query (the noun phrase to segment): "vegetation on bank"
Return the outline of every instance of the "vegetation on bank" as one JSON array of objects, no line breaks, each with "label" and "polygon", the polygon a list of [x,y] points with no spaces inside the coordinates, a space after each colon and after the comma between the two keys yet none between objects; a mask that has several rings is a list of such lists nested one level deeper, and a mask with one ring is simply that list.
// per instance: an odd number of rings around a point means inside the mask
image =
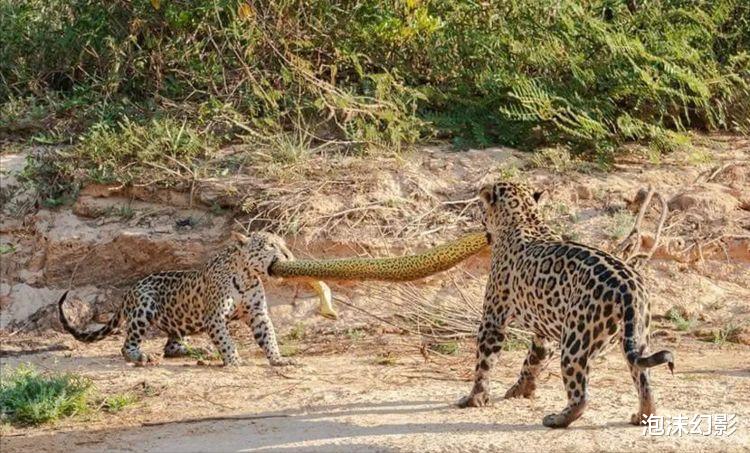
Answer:
[{"label": "vegetation on bank", "polygon": [[74,144],[31,169],[33,179],[49,173],[58,181],[84,178],[127,181],[146,178],[149,171],[190,172],[192,159],[205,158],[222,145],[247,142],[279,162],[294,162],[312,152],[349,152],[396,151],[417,141],[450,140],[457,148],[501,144],[527,149],[555,145],[590,157],[609,158],[623,142],[640,141],[663,153],[685,143],[687,130],[750,132],[750,4],[742,0],[665,0],[654,2],[607,0],[515,0],[487,2],[421,0],[283,1],[214,0],[199,2],[181,0],[0,0],[0,136],[32,140],[40,144]]}]

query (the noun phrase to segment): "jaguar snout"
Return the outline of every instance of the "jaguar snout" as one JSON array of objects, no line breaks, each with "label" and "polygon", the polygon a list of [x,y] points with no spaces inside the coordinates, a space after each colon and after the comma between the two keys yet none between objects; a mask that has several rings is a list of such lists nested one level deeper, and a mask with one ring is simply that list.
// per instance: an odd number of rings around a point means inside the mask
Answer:
[{"label": "jaguar snout", "polygon": [[269,262],[268,268],[266,270],[269,275],[271,275],[271,270],[274,265],[278,262],[288,261],[290,260],[283,251],[277,251],[277,252],[273,254]]},{"label": "jaguar snout", "polygon": [[271,270],[272,268],[276,263],[279,259],[278,255],[274,255],[270,260],[269,264],[266,270],[267,275],[271,275]]}]

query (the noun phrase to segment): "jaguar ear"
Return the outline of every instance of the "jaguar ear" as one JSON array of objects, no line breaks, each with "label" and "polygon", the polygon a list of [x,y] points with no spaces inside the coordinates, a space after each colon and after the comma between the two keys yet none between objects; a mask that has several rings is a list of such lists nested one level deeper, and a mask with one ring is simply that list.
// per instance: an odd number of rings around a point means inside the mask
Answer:
[{"label": "jaguar ear", "polygon": [[479,196],[486,204],[490,205],[496,202],[496,195],[494,190],[494,186],[489,185],[484,187],[479,191]]},{"label": "jaguar ear", "polygon": [[231,234],[232,241],[233,240],[243,245],[247,244],[249,242],[250,238],[246,236],[241,233],[234,231]]},{"label": "jaguar ear", "polygon": [[542,191],[537,191],[533,193],[533,197],[535,201],[537,204],[546,191],[544,190],[540,190]]}]

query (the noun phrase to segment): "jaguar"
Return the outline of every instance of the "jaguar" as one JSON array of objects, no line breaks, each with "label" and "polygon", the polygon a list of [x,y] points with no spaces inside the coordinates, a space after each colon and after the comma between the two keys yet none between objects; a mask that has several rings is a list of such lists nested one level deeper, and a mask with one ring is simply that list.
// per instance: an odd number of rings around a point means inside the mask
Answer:
[{"label": "jaguar", "polygon": [[272,322],[269,316],[264,288],[261,278],[268,276],[268,270],[274,263],[295,259],[282,239],[269,233],[255,232],[248,236],[234,231],[229,246],[217,254],[199,269],[162,272],[152,274],[138,281],[125,295],[121,306],[103,327],[91,332],[81,331],[71,325],[64,312],[64,305],[68,292],[64,293],[58,302],[59,318],[65,330],[81,342],[96,342],[106,337],[125,320],[126,336],[121,352],[125,359],[138,365],[155,364],[156,360],[140,349],[148,327],[155,326],[167,333],[168,339],[164,348],[164,356],[169,358],[189,355],[190,349],[185,340],[185,336],[206,331],[220,354],[225,367],[240,365],[238,352],[228,330],[228,321],[241,318],[252,329],[255,340],[273,367],[294,364],[293,360],[281,356]]},{"label": "jaguar", "polygon": [[593,360],[610,343],[620,341],[639,400],[639,409],[631,418],[631,423],[637,424],[656,413],[649,368],[666,363],[671,372],[674,368],[673,354],[667,349],[648,355],[650,312],[649,300],[643,277],[637,270],[607,252],[575,242],[565,241],[550,229],[542,219],[537,203],[542,193],[533,191],[524,183],[501,182],[485,186],[479,192],[482,208],[482,222],[491,250],[491,267],[485,290],[481,322],[478,329],[474,383],[470,393],[458,401],[459,408],[484,406],[490,403],[490,372],[497,360],[508,334],[510,322],[534,335],[518,379],[505,393],[505,398],[532,397],[535,391],[537,377],[552,359],[555,343],[559,344],[562,379],[567,397],[567,404],[560,412],[547,415],[543,418],[543,425],[552,428],[564,428],[582,416],[589,401],[589,378]]}]

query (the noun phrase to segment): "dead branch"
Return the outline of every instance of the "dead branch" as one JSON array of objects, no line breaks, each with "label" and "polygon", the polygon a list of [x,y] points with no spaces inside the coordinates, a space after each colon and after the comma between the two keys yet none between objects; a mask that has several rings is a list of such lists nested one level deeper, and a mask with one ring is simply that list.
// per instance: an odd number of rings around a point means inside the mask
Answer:
[{"label": "dead branch", "polygon": [[248,416],[220,416],[200,418],[191,418],[171,421],[157,422],[144,422],[140,425],[143,427],[158,426],[173,424],[198,423],[221,421],[231,421],[254,420],[277,418],[287,418],[290,416],[286,414],[274,414],[270,415]]},{"label": "dead branch", "polygon": [[[615,248],[614,253],[623,258],[626,263],[639,267],[643,265],[651,259],[658,247],[661,237],[669,212],[668,204],[663,196],[655,191],[654,186],[649,186],[648,191],[641,205],[632,229],[628,236]],[[645,252],[641,251],[641,247],[643,235],[641,230],[641,226],[646,213],[654,196],[659,201],[661,209],[661,214],[654,235],[654,241],[650,249]]]}]

